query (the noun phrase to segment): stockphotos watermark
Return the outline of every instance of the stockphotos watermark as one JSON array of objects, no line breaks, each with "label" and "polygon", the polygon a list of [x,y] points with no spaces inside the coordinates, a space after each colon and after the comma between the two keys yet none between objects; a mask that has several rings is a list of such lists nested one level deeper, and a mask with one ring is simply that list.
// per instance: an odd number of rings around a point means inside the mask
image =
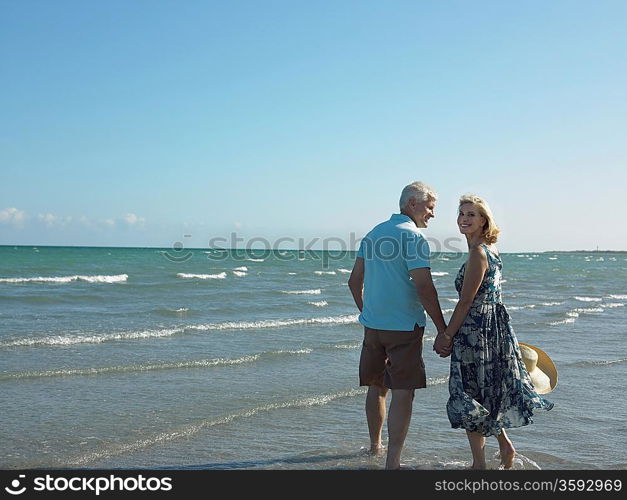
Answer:
[{"label": "stockphotos watermark", "polygon": [[[245,261],[252,258],[261,260],[272,259],[279,261],[312,260],[321,262],[323,268],[331,267],[332,263],[345,260],[349,256],[353,256],[363,239],[350,232],[348,238],[334,237],[299,238],[289,237],[282,237],[272,240],[262,237],[243,238],[233,231],[229,237],[214,237],[209,239],[205,258],[215,261]],[[416,244],[416,239],[410,234],[402,233],[400,239],[386,237],[375,240],[365,240],[363,248],[365,257],[386,260],[392,260],[403,254],[409,258],[425,256],[426,249]],[[441,240],[437,238],[425,237],[431,253],[446,253],[451,261],[461,257],[465,250],[465,241],[458,237],[452,237]],[[180,241],[176,241],[169,250],[162,252],[165,258],[172,262],[181,263],[189,261],[195,254]]]},{"label": "stockphotos watermark", "polygon": [[92,493],[97,496],[104,492],[167,492],[173,490],[172,477],[147,477],[141,474],[134,476],[123,477],[112,474],[92,477],[84,476],[75,476],[69,477],[47,473],[48,474],[27,478],[25,474],[19,474],[17,478],[13,479],[8,486],[4,487],[4,491],[13,496],[19,496],[26,492],[63,492],[70,493],[75,492]]}]

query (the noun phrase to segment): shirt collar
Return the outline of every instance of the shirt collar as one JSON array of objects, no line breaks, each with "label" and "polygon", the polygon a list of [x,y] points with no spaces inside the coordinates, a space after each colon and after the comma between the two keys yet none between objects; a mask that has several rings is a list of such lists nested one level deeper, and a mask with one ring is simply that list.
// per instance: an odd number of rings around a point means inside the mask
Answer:
[{"label": "shirt collar", "polygon": [[399,222],[410,222],[415,225],[414,221],[407,215],[400,213],[395,213],[391,216],[390,221]]}]

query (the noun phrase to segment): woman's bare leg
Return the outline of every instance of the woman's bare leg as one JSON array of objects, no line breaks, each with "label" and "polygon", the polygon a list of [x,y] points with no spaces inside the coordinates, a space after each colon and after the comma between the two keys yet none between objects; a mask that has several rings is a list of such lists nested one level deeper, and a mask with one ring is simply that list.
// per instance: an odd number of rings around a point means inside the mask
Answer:
[{"label": "woman's bare leg", "polygon": [[504,469],[511,469],[513,465],[515,454],[515,449],[511,441],[503,429],[500,434],[496,437],[499,443],[500,454],[501,458],[501,464]]},{"label": "woman's bare leg", "polygon": [[467,431],[467,436],[470,444],[473,460],[472,469],[486,469],[485,454],[485,447],[486,437],[479,433]]}]

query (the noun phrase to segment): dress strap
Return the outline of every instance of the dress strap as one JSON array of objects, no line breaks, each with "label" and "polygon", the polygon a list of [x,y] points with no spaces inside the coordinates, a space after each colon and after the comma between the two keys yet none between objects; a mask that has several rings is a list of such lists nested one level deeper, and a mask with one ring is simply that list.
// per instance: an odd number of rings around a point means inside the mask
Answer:
[{"label": "dress strap", "polygon": [[490,255],[500,260],[500,255],[494,252],[487,244],[483,243],[481,243],[480,246],[484,247],[485,251]]}]

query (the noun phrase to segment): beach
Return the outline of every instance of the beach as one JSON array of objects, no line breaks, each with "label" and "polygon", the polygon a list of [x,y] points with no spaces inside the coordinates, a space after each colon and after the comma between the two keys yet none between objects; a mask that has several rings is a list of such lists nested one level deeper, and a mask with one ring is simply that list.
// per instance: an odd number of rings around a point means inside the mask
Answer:
[{"label": "beach", "polygon": [[[363,330],[347,282],[356,253],[291,250],[264,251],[137,248],[0,246],[0,250],[0,444],[0,469],[52,468],[315,469],[383,469],[385,459],[365,454],[369,441],[364,412],[365,388],[359,387],[357,372]],[[515,469],[627,469],[627,427],[625,423],[624,381],[627,376],[627,289],[627,252],[520,252],[503,254],[503,299],[519,341],[538,346],[551,356],[559,372],[558,386],[548,397],[556,406],[549,412],[537,411],[533,424],[509,432],[518,452]],[[436,331],[427,319],[424,352],[429,387],[416,392],[411,424],[402,457],[405,469],[463,469],[471,464],[465,432],[450,428],[446,414],[448,362],[431,351]],[[432,271],[445,318],[449,319],[457,299],[453,282],[465,254],[439,253],[432,255]],[[496,439],[487,442],[488,466],[498,466]]]}]

